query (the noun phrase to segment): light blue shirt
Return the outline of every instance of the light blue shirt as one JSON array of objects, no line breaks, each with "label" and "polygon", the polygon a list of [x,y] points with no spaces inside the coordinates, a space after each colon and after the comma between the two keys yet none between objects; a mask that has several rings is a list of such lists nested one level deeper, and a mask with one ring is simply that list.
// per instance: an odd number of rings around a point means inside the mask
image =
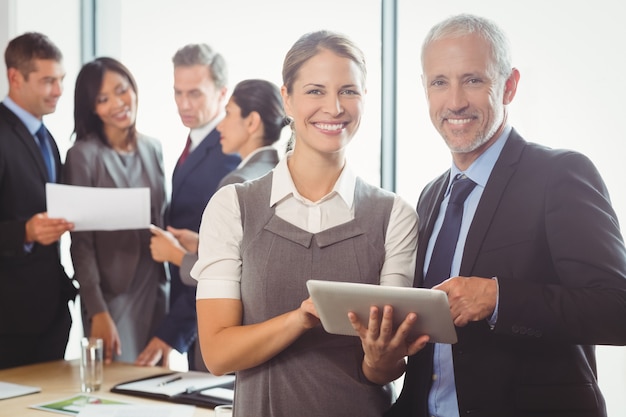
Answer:
[{"label": "light blue shirt", "polygon": [[[425,277],[429,264],[434,245],[442,224],[449,198],[452,181],[457,174],[462,173],[477,184],[465,201],[460,231],[451,266],[451,277],[458,276],[468,231],[488,180],[513,127],[507,125],[496,142],[477,158],[467,170],[463,172],[458,169],[453,162],[451,169],[450,178],[444,199],[441,205],[427,249],[423,272]],[[435,344],[434,348],[433,369],[433,383],[428,400],[429,412],[432,417],[459,417],[459,412],[455,384],[452,351],[452,346],[448,344]],[[497,317],[497,305],[493,315],[488,322],[493,325]]]},{"label": "light blue shirt", "polygon": [[[23,109],[18,105],[9,97],[7,96],[3,102],[22,122],[26,127],[33,137],[39,148],[41,146],[39,139],[36,135],[36,133],[43,124],[42,120],[37,118],[27,111]],[[55,162],[52,156],[53,153],[49,142],[45,141],[44,145],[47,150],[47,154],[49,157],[49,164],[53,167],[55,166]],[[55,173],[53,172],[49,182],[55,182]],[[44,158],[46,157],[42,154]]]},{"label": "light blue shirt", "polygon": [[[15,103],[8,95],[3,101],[3,104],[19,118],[33,137],[34,140],[39,148],[39,141],[36,134],[43,122]],[[29,253],[31,252],[34,245],[33,243],[24,243],[24,250]],[[48,147],[49,155],[52,155],[52,151],[49,144],[47,142],[44,146]],[[54,166],[54,162],[53,160],[52,166]]]},{"label": "light blue shirt", "polygon": [[42,124],[42,120],[37,118],[27,111],[22,108],[14,102],[11,98],[7,96],[3,101],[3,104],[17,116],[23,123],[34,138],[38,144],[35,134]]}]

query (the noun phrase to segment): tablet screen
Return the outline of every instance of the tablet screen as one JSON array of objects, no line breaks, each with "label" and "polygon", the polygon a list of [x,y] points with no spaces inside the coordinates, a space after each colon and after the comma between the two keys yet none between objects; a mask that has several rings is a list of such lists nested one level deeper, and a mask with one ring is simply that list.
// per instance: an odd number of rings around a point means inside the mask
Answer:
[{"label": "tablet screen", "polygon": [[344,335],[357,335],[348,318],[348,312],[352,311],[358,316],[361,322],[367,325],[370,306],[374,305],[378,306],[381,312],[385,305],[391,305],[394,309],[394,326],[396,329],[411,311],[417,314],[417,319],[410,334],[413,339],[423,334],[428,334],[431,342],[452,344],[457,342],[457,337],[450,311],[446,293],[440,290],[419,288],[384,286],[369,284],[316,280],[308,280],[307,287],[319,315],[323,328],[330,333]]}]

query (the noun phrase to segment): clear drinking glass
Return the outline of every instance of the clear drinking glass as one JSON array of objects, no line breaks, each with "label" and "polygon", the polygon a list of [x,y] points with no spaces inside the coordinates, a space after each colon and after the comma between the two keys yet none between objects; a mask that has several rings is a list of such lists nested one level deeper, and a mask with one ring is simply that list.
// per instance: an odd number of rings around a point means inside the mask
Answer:
[{"label": "clear drinking glass", "polygon": [[82,337],[81,342],[80,377],[81,381],[81,392],[93,392],[99,390],[103,381],[103,339],[99,338],[92,338]]}]

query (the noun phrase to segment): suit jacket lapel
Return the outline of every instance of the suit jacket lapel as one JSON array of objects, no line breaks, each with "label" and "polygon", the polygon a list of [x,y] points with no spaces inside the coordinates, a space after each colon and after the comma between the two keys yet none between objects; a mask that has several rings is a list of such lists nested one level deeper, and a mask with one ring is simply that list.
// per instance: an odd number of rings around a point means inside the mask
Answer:
[{"label": "suit jacket lapel", "polygon": [[[0,102],[0,109],[6,118],[8,122],[12,125],[18,139],[28,150],[28,152],[34,160],[38,168],[43,181],[47,183],[48,177],[47,168],[43,159],[43,157],[34,137],[30,133],[26,127],[16,115],[3,104]],[[55,144],[51,143],[55,141],[50,141],[55,155],[55,161],[58,154],[58,150]]]},{"label": "suit jacket lapel", "polygon": [[119,156],[115,150],[110,147],[103,144],[98,139],[98,143],[101,151],[100,154],[107,171],[111,177],[117,188],[129,188],[130,185],[124,172],[122,163]]},{"label": "suit jacket lapel", "polygon": [[147,142],[141,139],[140,135],[137,140],[137,149],[138,155],[145,170],[145,172],[149,174],[148,177],[150,181],[150,185],[152,190],[156,190],[160,189],[160,185],[157,183],[159,176],[154,174],[159,173],[160,168],[157,164],[157,159],[152,157],[152,152]]},{"label": "suit jacket lapel", "polygon": [[194,168],[204,160],[206,154],[215,146],[219,146],[220,133],[214,128],[188,156],[184,163],[180,166],[176,166],[173,173],[172,186],[173,190],[177,190],[188,175],[190,175],[194,170]]},{"label": "suit jacket lapel", "polygon": [[428,244],[429,239],[432,234],[439,211],[449,180],[450,170],[449,170],[430,184],[427,187],[423,192],[418,203],[418,212],[420,220],[427,219],[427,223],[419,227],[416,271],[414,281],[414,287],[422,287],[423,281],[424,276],[423,272]]},{"label": "suit jacket lapel", "polygon": [[493,218],[498,208],[501,199],[506,187],[512,176],[515,172],[524,147],[526,143],[513,129],[492,171],[484,191],[482,195],[467,236],[462,260],[460,268],[460,276],[467,276],[471,275],[476,259]]}]

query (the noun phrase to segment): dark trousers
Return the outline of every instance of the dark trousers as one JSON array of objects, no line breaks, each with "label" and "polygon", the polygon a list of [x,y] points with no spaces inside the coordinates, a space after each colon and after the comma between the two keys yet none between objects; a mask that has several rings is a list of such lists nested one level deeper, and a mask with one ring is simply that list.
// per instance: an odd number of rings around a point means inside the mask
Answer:
[{"label": "dark trousers", "polygon": [[42,333],[34,334],[20,334],[0,335],[0,369],[8,368],[41,362],[63,359],[68,341],[71,324],[72,322],[67,303],[60,303],[55,319],[49,329]]}]

